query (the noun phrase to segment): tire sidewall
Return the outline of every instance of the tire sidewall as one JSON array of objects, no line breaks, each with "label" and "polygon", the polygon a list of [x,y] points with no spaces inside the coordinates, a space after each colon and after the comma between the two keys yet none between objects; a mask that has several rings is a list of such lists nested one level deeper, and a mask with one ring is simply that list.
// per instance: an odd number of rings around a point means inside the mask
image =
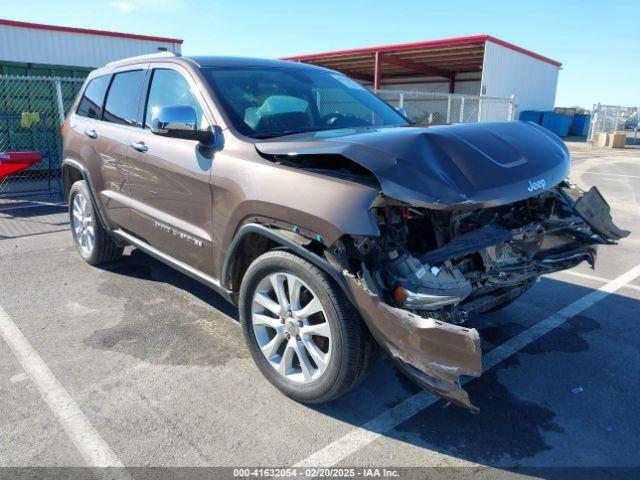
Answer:
[{"label": "tire sidewall", "polygon": [[[320,401],[323,396],[328,394],[339,378],[343,367],[345,354],[344,335],[342,329],[342,321],[331,298],[328,293],[325,285],[329,280],[316,267],[299,257],[284,251],[274,251],[263,255],[254,261],[249,267],[243,279],[240,291],[239,302],[239,313],[245,339],[251,354],[259,369],[268,380],[288,396],[302,402],[311,402]],[[271,365],[265,357],[258,344],[253,330],[251,309],[254,294],[261,280],[267,276],[279,272],[284,272],[293,274],[300,278],[315,293],[323,307],[330,327],[332,338],[332,353],[329,365],[320,378],[308,384],[302,384],[290,381],[280,375]]]},{"label": "tire sidewall", "polygon": [[[69,219],[72,236],[77,250],[81,257],[87,262],[91,264],[96,263],[99,237],[102,233],[101,229],[92,200],[87,187],[85,181],[78,181],[73,184],[70,190],[69,197]],[[94,223],[94,243],[91,252],[88,254],[82,249],[75,232],[73,221],[73,201],[78,194],[82,194],[88,203],[90,208]]]}]

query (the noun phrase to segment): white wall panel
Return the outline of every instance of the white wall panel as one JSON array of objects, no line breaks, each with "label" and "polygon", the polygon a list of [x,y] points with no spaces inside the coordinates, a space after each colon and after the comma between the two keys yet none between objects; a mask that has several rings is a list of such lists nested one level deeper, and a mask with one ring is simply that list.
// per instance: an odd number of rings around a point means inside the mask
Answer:
[{"label": "white wall panel", "polygon": [[458,94],[473,95],[480,95],[480,88],[481,80],[476,80],[472,81],[466,80],[468,81],[456,81],[455,86],[454,93]]},{"label": "white wall panel", "polygon": [[[449,93],[449,85],[447,80],[444,80],[440,77],[433,77],[418,76],[406,78],[400,81],[390,79],[386,81],[383,77],[381,88],[389,90],[399,90],[419,92],[426,92]],[[480,95],[480,72],[464,72],[456,75],[456,79],[454,93],[472,95]]]},{"label": "white wall panel", "polygon": [[169,52],[180,53],[180,44],[167,42],[69,32],[45,30],[12,26],[0,25],[0,60],[55,65],[86,67],[99,67],[110,61],[132,56],[158,52],[160,48],[166,48]]},{"label": "white wall panel", "polygon": [[404,82],[395,82],[391,80],[382,82],[381,89],[392,90],[399,90],[413,92],[429,92],[448,93],[448,81],[442,81],[436,77],[424,78],[420,80],[430,83],[418,83],[418,81]]},{"label": "white wall panel", "polygon": [[[483,95],[495,97],[508,97],[515,94],[516,105],[514,118],[517,119],[521,110],[552,110],[555,103],[559,67],[506,47],[487,41],[486,43],[481,87]],[[484,115],[492,115],[488,108],[482,115],[483,119],[489,118]]]}]

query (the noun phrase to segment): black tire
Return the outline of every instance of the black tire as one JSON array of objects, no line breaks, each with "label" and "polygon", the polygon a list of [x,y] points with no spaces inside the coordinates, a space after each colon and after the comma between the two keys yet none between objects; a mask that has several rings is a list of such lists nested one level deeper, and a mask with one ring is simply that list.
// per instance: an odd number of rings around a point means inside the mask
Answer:
[{"label": "black tire", "polygon": [[[345,394],[360,382],[365,375],[371,362],[374,343],[370,334],[356,310],[338,286],[321,270],[309,262],[289,252],[281,250],[274,250],[263,254],[251,263],[242,280],[239,297],[239,310],[244,336],[254,361],[265,377],[277,388],[287,396],[302,403],[320,403],[327,402]],[[261,351],[253,329],[252,320],[252,304],[255,292],[261,281],[269,275],[277,272],[282,272],[294,274],[310,287],[316,295],[323,308],[331,330],[332,342],[332,353],[326,369],[318,379],[306,384],[293,382],[278,373],[270,364]]]},{"label": "black tire", "polygon": [[[96,213],[95,208],[91,200],[91,196],[85,181],[81,180],[74,183],[70,189],[69,198],[69,213],[71,232],[78,252],[84,261],[91,265],[100,265],[114,262],[122,257],[123,248],[115,243],[101,223],[99,218]],[[94,238],[91,249],[83,248],[74,227],[74,201],[80,194],[87,203],[86,209],[91,213]]]},{"label": "black tire", "polygon": [[488,314],[496,312],[505,308],[515,301],[515,300],[520,297],[516,297],[516,298],[508,300],[491,308],[486,310],[487,311],[481,312],[484,314]]}]

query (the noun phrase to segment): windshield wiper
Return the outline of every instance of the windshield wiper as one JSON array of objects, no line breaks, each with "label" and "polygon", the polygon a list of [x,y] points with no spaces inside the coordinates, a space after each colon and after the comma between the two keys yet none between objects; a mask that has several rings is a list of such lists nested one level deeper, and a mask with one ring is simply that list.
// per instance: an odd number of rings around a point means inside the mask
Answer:
[{"label": "windshield wiper", "polygon": [[275,138],[276,137],[306,133],[334,130],[355,129],[372,129],[384,127],[393,127],[412,126],[417,125],[410,123],[406,125],[383,125],[379,126],[367,125],[348,127],[350,126],[330,127],[332,126],[324,127],[320,127],[312,129],[304,129],[275,132],[258,133],[251,135],[252,138],[261,139]]},{"label": "windshield wiper", "polygon": [[262,139],[273,138],[283,136],[314,132],[326,130],[337,129],[334,127],[320,127],[322,128],[306,129],[291,130],[276,132],[269,132],[253,134],[252,137],[258,139]]}]

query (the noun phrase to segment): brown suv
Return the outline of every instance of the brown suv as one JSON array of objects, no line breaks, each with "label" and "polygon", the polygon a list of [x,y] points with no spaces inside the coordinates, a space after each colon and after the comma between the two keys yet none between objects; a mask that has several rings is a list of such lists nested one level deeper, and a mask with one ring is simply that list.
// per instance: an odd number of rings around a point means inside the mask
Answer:
[{"label": "brown suv", "polygon": [[482,368],[479,332],[463,325],[471,317],[506,306],[529,288],[539,275],[595,261],[595,245],[613,243],[627,234],[612,223],[608,206],[595,188],[585,194],[567,182],[569,155],[562,141],[538,125],[519,122],[472,124],[425,128],[411,126],[404,116],[345,75],[315,66],[278,61],[216,57],[180,57],[164,54],[115,61],[91,73],[64,124],[63,180],[69,201],[72,234],[82,259],[93,265],[119,260],[125,245],[132,245],[204,283],[238,306],[246,341],[257,366],[272,383],[290,397],[303,402],[324,402],[345,393],[365,374],[376,340],[409,375],[430,391],[463,406],[474,408],[457,380],[460,375],[479,376]]}]

